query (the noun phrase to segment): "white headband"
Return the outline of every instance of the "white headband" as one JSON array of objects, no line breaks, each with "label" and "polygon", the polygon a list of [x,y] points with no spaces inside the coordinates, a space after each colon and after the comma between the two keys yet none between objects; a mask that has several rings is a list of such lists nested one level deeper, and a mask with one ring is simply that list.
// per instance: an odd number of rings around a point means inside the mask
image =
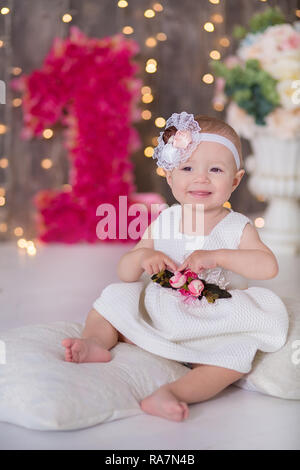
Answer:
[{"label": "white headband", "polygon": [[177,130],[176,134],[171,136],[166,144],[163,140],[164,131],[161,132],[158,138],[158,144],[154,151],[153,158],[157,160],[157,165],[166,170],[171,170],[188,160],[200,142],[204,141],[217,142],[227,147],[232,152],[238,171],[240,168],[240,161],[239,154],[234,144],[227,138],[218,134],[210,133],[201,133],[201,129],[197,121],[194,120],[194,116],[185,112],[179,113],[181,114],[173,113],[166,123],[165,129],[174,126]]}]

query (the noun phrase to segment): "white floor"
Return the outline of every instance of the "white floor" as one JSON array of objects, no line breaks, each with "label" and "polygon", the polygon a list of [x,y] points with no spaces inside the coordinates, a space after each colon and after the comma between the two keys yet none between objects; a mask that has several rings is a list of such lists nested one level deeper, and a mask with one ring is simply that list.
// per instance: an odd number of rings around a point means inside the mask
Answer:
[{"label": "white floor", "polygon": [[[208,402],[191,406],[189,419],[182,423],[176,423],[147,415],[141,415],[92,427],[84,430],[68,432],[45,432],[33,431],[5,423],[0,423],[0,449],[185,449],[300,449],[300,401],[285,400],[250,392],[232,386]],[[0,329],[17,327],[22,325],[62,320],[83,323],[92,303],[106,285],[111,282],[117,282],[116,267],[120,256],[134,245],[119,244],[75,245],[68,246],[60,244],[46,245],[37,244],[37,254],[33,257],[28,255],[13,242],[0,244]],[[300,299],[300,257],[288,256],[278,256],[280,271],[275,279],[267,281],[249,281],[249,285],[259,285],[268,287],[281,295],[293,295]]]}]

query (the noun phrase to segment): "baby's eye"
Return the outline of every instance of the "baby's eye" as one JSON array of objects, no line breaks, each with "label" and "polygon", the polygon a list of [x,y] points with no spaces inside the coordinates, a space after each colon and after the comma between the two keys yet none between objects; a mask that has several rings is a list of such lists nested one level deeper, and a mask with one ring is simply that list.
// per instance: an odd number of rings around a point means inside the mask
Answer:
[{"label": "baby's eye", "polygon": [[185,166],[187,167],[183,167],[182,170],[185,171],[189,171],[189,169],[193,169],[189,166]]},{"label": "baby's eye", "polygon": [[220,168],[214,167],[210,170],[219,170],[216,172],[222,172],[222,170]]}]

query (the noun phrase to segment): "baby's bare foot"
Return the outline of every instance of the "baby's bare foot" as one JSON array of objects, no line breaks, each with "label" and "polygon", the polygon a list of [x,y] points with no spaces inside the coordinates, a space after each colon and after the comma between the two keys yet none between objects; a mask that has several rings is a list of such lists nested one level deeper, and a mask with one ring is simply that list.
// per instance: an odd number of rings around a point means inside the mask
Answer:
[{"label": "baby's bare foot", "polygon": [[111,360],[111,354],[108,350],[103,347],[98,343],[92,339],[67,338],[62,341],[62,345],[66,348],[65,351],[65,360],[69,362],[81,363],[86,362],[107,362]]},{"label": "baby's bare foot", "polygon": [[189,413],[188,405],[184,402],[177,399],[173,393],[169,389],[168,383],[167,385],[161,387],[151,395],[147,397],[140,402],[140,406],[143,411],[149,414],[160,416],[167,419],[175,421],[183,421],[188,417]]}]

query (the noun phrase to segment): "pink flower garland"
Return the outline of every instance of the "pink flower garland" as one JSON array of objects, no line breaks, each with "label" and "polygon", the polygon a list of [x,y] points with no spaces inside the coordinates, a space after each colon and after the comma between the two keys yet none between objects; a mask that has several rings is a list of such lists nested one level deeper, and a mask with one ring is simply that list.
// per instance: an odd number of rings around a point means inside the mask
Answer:
[{"label": "pink flower garland", "polygon": [[[114,205],[118,214],[119,195],[128,195],[128,207],[139,197],[139,203],[143,193],[136,195],[133,174],[133,166],[129,156],[140,147],[141,143],[137,132],[132,126],[132,122],[140,117],[137,105],[140,96],[141,81],[135,77],[138,67],[131,59],[138,51],[138,46],[134,41],[126,39],[121,35],[99,39],[86,37],[77,27],[71,27],[69,39],[56,38],[50,51],[41,69],[33,71],[30,75],[12,80],[12,88],[23,92],[24,127],[20,136],[25,139],[41,136],[43,130],[58,122],[64,126],[64,146],[68,150],[71,170],[69,175],[71,191],[43,190],[36,195],[34,202],[39,212],[36,219],[40,240],[47,242],[57,242],[74,243],[82,241],[94,242],[99,241],[96,232],[97,219],[96,208],[103,203],[109,203]],[[166,202],[153,193],[145,193],[145,199],[149,208],[152,202]],[[107,239],[103,241],[132,242],[129,238],[117,240]],[[116,226],[118,234],[119,217],[116,217]]]},{"label": "pink flower garland", "polygon": [[220,288],[217,284],[208,283],[203,279],[199,279],[199,275],[187,268],[182,271],[176,271],[173,273],[167,269],[161,271],[151,276],[151,279],[160,286],[166,288],[170,288],[178,292],[182,296],[184,297],[183,302],[186,304],[196,306],[198,301],[205,297],[209,303],[214,303],[216,299],[229,298],[233,296],[225,289]]}]

